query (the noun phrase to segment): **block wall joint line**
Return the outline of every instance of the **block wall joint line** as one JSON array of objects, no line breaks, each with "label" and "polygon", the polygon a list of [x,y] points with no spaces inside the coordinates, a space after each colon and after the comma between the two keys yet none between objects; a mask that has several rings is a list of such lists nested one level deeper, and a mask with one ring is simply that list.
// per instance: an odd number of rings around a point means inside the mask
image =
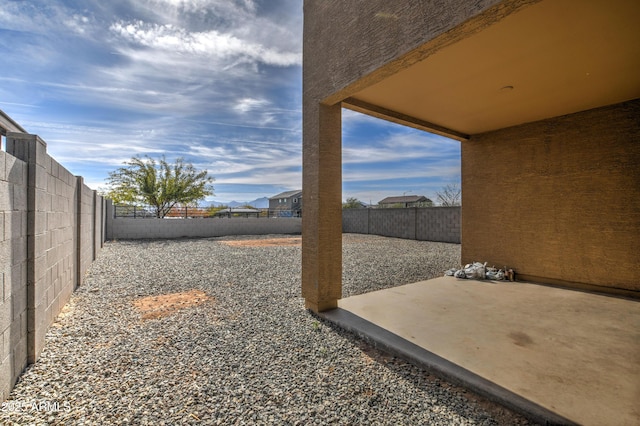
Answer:
[{"label": "block wall joint line", "polygon": [[96,221],[97,197],[97,193],[94,189],[93,191],[92,202],[92,223],[94,228],[92,232],[92,261],[96,259],[96,231],[95,227]]},{"label": "block wall joint line", "polygon": [[83,225],[82,214],[82,189],[84,184],[84,180],[82,176],[76,176],[75,204],[76,208],[75,221],[76,227],[74,249],[75,247],[75,257],[76,263],[75,272],[76,276],[74,282],[77,289],[82,283],[82,275],[81,271],[82,267],[82,234],[81,229]]}]

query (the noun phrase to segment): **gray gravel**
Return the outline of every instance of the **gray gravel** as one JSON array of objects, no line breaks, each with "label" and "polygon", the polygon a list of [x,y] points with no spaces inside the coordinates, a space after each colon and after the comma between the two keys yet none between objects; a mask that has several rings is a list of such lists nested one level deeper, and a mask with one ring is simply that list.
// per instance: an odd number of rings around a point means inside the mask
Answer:
[{"label": "gray gravel", "polygon": [[[108,242],[85,279],[48,333],[41,358],[24,373],[0,412],[2,424],[139,424],[146,425],[207,424],[377,424],[385,425],[528,424],[524,419],[435,378],[420,369],[385,354],[306,311],[300,293],[301,247],[230,247],[222,241],[286,236],[208,238],[204,239]],[[375,236],[346,234],[344,238],[344,296],[439,276],[445,270],[459,264],[459,245],[395,239]],[[160,319],[143,320],[132,302],[140,297],[193,290],[204,290],[211,300]]]}]

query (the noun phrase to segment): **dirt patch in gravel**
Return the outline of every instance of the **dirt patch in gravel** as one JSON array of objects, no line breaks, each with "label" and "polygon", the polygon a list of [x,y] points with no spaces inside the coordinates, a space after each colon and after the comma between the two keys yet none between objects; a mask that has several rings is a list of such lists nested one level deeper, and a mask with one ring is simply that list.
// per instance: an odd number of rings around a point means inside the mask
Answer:
[{"label": "dirt patch in gravel", "polygon": [[254,247],[263,247],[286,246],[301,246],[302,237],[290,237],[288,238],[258,239],[248,240],[241,240],[221,241],[225,244],[229,246]]},{"label": "dirt patch in gravel", "polygon": [[179,310],[199,305],[211,299],[206,293],[200,290],[190,290],[192,291],[158,295],[146,296],[133,301],[133,305],[137,308],[142,315],[140,319],[145,320],[162,318],[170,315]]}]

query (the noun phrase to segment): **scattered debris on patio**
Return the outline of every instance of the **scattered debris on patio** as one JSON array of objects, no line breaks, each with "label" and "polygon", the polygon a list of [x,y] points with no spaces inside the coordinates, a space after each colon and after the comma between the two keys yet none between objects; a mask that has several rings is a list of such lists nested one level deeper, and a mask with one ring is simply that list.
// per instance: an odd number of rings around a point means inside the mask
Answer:
[{"label": "scattered debris on patio", "polygon": [[494,267],[487,267],[487,263],[474,262],[470,264],[466,264],[463,269],[457,269],[453,268],[446,271],[444,276],[453,276],[462,279],[471,279],[482,280],[486,279],[491,280],[504,280],[515,281],[515,271],[512,269],[498,269]]},{"label": "scattered debris on patio", "polygon": [[263,247],[286,246],[297,246],[301,245],[301,237],[289,237],[287,238],[256,239],[246,240],[235,240],[223,241],[221,242],[229,246],[256,247]]},{"label": "scattered debris on patio", "polygon": [[168,316],[181,309],[196,306],[203,303],[211,298],[204,292],[200,290],[190,290],[192,291],[158,295],[146,296],[136,300],[132,303],[142,314],[141,320],[158,319]]}]

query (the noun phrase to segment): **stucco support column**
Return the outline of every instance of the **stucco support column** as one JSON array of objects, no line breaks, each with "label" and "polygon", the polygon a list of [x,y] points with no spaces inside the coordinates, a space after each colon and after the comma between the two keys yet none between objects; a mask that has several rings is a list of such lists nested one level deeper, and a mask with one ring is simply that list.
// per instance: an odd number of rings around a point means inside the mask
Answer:
[{"label": "stucco support column", "polygon": [[337,302],[342,293],[342,200],[341,117],[341,105],[326,106],[318,103],[305,101],[303,116],[303,202],[302,229],[302,294],[305,299],[306,308],[319,312],[337,307]]}]

